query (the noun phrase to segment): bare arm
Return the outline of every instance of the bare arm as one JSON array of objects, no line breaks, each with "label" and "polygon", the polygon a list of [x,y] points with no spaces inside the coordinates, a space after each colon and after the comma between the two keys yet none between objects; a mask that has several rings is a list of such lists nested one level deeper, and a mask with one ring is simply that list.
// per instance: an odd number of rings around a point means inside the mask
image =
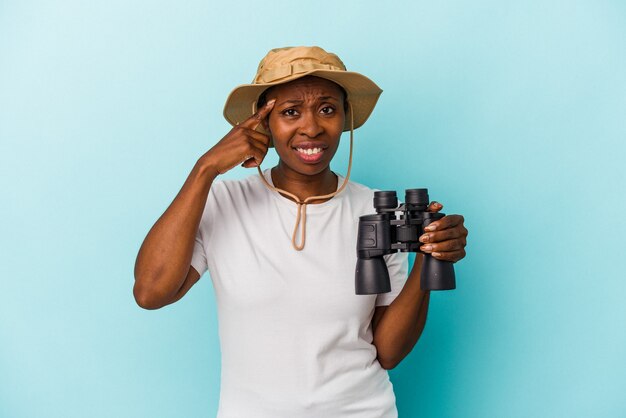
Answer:
[{"label": "bare arm", "polygon": [[233,129],[198,160],[176,197],[167,209],[150,230],[139,250],[134,269],[135,281],[133,292],[135,299],[139,306],[148,309],[157,309],[177,301],[198,281],[200,275],[190,264],[195,243],[195,238],[212,183],[218,175],[224,173],[243,162],[243,166],[249,168],[260,165],[267,152],[270,137],[254,130],[271,111],[275,101],[271,100],[256,113]]},{"label": "bare arm", "polygon": [[199,274],[190,265],[196,235],[211,185],[218,173],[205,158],[200,158],[193,168],[178,194],[167,209],[150,230],[139,250],[134,269],[135,281],[133,292],[135,299],[139,306],[148,309],[158,309],[181,298],[199,278]]},{"label": "bare arm", "polygon": [[377,349],[377,357],[382,367],[386,369],[392,369],[410,352],[419,339],[425,326],[429,302],[430,292],[420,290],[420,273],[423,256],[419,254],[416,258],[413,268],[401,292],[389,306],[376,308],[373,319],[373,328],[374,336],[373,343]]}]

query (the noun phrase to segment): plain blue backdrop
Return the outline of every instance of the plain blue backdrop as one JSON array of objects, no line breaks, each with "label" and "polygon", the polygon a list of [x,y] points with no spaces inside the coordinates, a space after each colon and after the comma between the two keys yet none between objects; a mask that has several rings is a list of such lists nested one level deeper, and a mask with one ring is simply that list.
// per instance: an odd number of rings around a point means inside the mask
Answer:
[{"label": "plain blue backdrop", "polygon": [[[391,373],[401,417],[626,417],[626,278],[624,273],[626,94],[626,4],[619,1],[403,1],[389,2],[185,1],[49,1],[1,0],[0,5],[0,417],[48,417],[213,417],[218,406],[220,362],[215,300],[208,273],[180,302],[157,311],[144,311],[135,304],[132,294],[134,260],[144,236],[175,196],[196,160],[230,129],[221,114],[225,98],[234,86],[251,81],[259,61],[270,48],[291,45],[318,45],[341,56],[348,68],[370,76],[385,90],[369,122],[355,132],[354,180],[382,190],[427,187],[448,213],[463,213],[470,233],[467,258],[457,264],[458,290],[433,294],[426,331],[411,354]],[[345,173],[349,143],[345,134],[332,169]],[[257,170],[235,169],[228,177],[254,175]],[[262,166],[277,162],[273,150]]]}]

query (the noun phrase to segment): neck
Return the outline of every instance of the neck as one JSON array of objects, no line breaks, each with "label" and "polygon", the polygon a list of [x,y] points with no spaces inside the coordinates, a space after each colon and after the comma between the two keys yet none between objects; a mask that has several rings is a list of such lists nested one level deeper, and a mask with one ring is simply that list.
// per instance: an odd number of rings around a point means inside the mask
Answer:
[{"label": "neck", "polygon": [[[272,181],[275,187],[285,190],[295,195],[302,201],[308,197],[325,195],[335,192],[338,186],[338,177],[327,166],[322,172],[312,175],[308,175],[296,172],[291,169],[279,160],[279,164],[271,170]],[[310,204],[317,204],[325,202],[330,199],[314,200]],[[289,196],[283,195],[291,200]]]}]

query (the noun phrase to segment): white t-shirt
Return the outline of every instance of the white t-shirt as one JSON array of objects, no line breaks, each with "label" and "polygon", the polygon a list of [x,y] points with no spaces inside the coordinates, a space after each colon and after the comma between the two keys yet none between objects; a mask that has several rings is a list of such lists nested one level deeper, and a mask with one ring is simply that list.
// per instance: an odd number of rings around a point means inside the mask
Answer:
[{"label": "white t-shirt", "polygon": [[[218,418],[397,417],[394,391],[387,372],[377,361],[371,325],[375,306],[389,305],[400,291],[407,277],[408,263],[407,253],[397,253],[385,256],[390,274],[392,289],[391,293],[376,295],[355,295],[356,244],[359,215],[374,213],[372,189],[351,181],[343,191],[324,203],[308,205],[306,219],[306,246],[301,252],[293,249],[291,240],[296,218],[296,204],[263,184],[258,174],[242,180],[219,180],[212,184],[199,227],[191,264],[201,275],[208,269],[215,289],[222,360],[220,397]],[[263,174],[271,185],[271,169],[266,169]],[[345,179],[339,175],[338,186]]]}]

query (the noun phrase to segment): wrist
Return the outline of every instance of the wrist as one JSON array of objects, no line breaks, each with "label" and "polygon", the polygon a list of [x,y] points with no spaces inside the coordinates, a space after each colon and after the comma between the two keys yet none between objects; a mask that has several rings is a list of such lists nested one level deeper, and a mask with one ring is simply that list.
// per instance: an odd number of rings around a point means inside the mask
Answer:
[{"label": "wrist", "polygon": [[193,170],[197,170],[200,175],[204,178],[210,179],[212,182],[220,173],[218,166],[214,161],[205,154],[199,158]]},{"label": "wrist", "polygon": [[220,174],[218,169],[215,164],[214,164],[203,156],[196,163],[192,170],[192,176],[194,180],[202,184],[202,189],[210,189],[212,183],[215,179]]}]

